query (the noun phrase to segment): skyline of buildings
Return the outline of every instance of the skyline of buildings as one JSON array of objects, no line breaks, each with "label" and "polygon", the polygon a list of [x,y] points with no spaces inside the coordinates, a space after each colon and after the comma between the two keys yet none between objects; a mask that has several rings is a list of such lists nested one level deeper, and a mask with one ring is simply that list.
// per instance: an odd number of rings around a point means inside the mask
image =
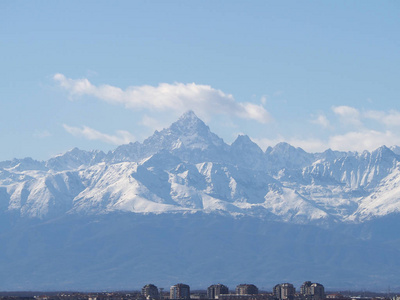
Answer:
[{"label": "skyline of buildings", "polygon": [[[203,296],[191,296],[190,286],[181,282],[170,287],[169,299],[189,299],[193,298],[200,299],[225,299],[223,300],[234,299],[238,300],[247,299],[260,299],[259,295],[264,299],[266,295],[269,295],[268,299],[273,300],[292,300],[296,299],[303,300],[321,300],[325,299],[325,290],[323,285],[319,283],[313,283],[310,281],[305,281],[301,286],[298,294],[293,284],[289,283],[283,283],[275,285],[272,290],[272,293],[265,293],[259,294],[259,290],[258,287],[253,284],[238,284],[235,289],[235,293],[231,293],[228,287],[220,283],[211,285],[207,289],[207,294]],[[163,297],[163,288],[158,289],[154,284],[147,284],[142,289],[141,296],[148,300],[158,300],[169,297],[165,295]]]}]

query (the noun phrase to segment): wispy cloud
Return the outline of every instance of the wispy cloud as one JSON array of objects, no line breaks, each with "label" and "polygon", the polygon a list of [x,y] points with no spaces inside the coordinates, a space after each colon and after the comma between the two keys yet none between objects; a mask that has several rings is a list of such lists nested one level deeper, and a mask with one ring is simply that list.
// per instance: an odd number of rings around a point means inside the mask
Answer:
[{"label": "wispy cloud", "polygon": [[335,114],[339,116],[344,123],[351,124],[357,126],[361,126],[362,124],[360,118],[361,115],[359,110],[353,107],[347,106],[335,106],[331,108]]},{"label": "wispy cloud", "polygon": [[260,100],[263,105],[266,105],[267,103],[267,95],[263,95]]},{"label": "wispy cloud", "polygon": [[100,132],[87,126],[83,126],[82,128],[69,126],[65,124],[62,125],[66,131],[74,136],[80,137],[91,140],[98,140],[110,144],[118,145],[125,144],[135,141],[135,139],[133,135],[126,131],[122,130],[117,131],[115,135],[111,135]]},{"label": "wispy cloud", "polygon": [[329,121],[325,115],[321,114],[320,114],[314,119],[310,121],[313,123],[319,125],[324,128],[329,128],[331,126]]},{"label": "wispy cloud", "polygon": [[273,147],[280,142],[286,142],[295,147],[299,147],[309,152],[323,152],[329,148],[334,150],[343,151],[356,151],[361,152],[365,150],[372,151],[383,145],[389,146],[400,145],[400,136],[390,131],[383,132],[372,130],[366,130],[362,131],[349,132],[341,135],[334,135],[329,137],[326,141],[319,139],[312,139],[314,138],[304,139],[277,137],[276,139],[256,138],[251,139],[261,147],[265,151],[269,146]]},{"label": "wispy cloud", "polygon": [[400,145],[400,136],[395,134],[390,131],[386,131],[382,132],[374,130],[365,130],[359,131],[349,132],[345,134],[341,135],[337,135],[330,137],[329,142],[329,147],[335,150],[350,151],[360,151],[367,150],[371,151],[383,145],[390,146],[396,145]]},{"label": "wispy cloud", "polygon": [[[125,89],[109,85],[94,85],[87,78],[77,79],[68,78],[62,74],[55,74],[54,80],[73,97],[89,96],[116,105],[120,105],[130,109],[142,111],[144,113],[140,124],[158,130],[170,125],[166,118],[162,117],[155,118],[154,115],[166,115],[165,112],[176,114],[180,114],[190,109],[194,110],[199,116],[207,121],[216,115],[224,114],[235,123],[235,129],[238,120],[233,117],[244,119],[254,120],[262,124],[270,122],[272,118],[264,106],[268,101],[266,95],[254,102],[239,102],[231,95],[207,85],[176,83],[171,84],[163,83],[156,86],[143,85],[129,87]],[[284,141],[310,152],[319,152],[330,148],[335,150],[352,151],[374,150],[382,145],[400,145],[400,135],[396,132],[400,125],[400,112],[396,110],[383,111],[373,110],[364,110],[345,105],[331,107],[331,113],[327,119],[328,112],[321,112],[313,117],[311,122],[323,128],[331,128],[329,136],[321,136],[316,132],[302,138],[282,132],[268,138],[261,136],[253,140],[265,149],[278,143]],[[131,133],[124,131],[118,131],[113,135],[102,133],[86,126],[80,127],[72,127],[64,124],[65,130],[74,135],[93,140],[100,140],[107,143],[116,144],[122,144],[135,140]]]},{"label": "wispy cloud", "polygon": [[200,85],[193,83],[186,84],[182,83],[173,83],[175,84],[162,83],[157,86],[148,86],[150,85],[128,87],[126,90],[110,85],[93,85],[87,78],[79,79],[71,79],[66,77],[62,74],[56,74],[53,78],[60,86],[68,91],[71,96],[91,96],[109,103],[123,105],[128,108],[136,110],[145,109],[156,111],[173,111],[181,113],[191,109],[201,116],[208,116],[212,114],[226,114],[245,119],[250,119],[262,123],[266,123],[270,121],[271,117],[267,110],[262,106],[249,102],[237,102],[232,95],[227,94],[208,85]]},{"label": "wispy cloud", "polygon": [[379,111],[373,110],[371,110],[364,113],[364,117],[366,118],[373,119],[382,123],[390,127],[396,127],[400,126],[400,112],[396,110],[391,110],[388,112]]}]

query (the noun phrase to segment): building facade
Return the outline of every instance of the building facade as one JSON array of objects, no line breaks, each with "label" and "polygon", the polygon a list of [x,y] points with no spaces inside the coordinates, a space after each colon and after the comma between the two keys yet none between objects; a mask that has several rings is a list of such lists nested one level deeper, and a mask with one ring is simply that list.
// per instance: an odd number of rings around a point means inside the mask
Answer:
[{"label": "building facade", "polygon": [[309,281],[305,281],[307,282],[304,282],[300,289],[300,293],[304,298],[312,300],[318,300],[325,299],[325,294],[324,287],[322,284],[316,283],[312,283]]},{"label": "building facade", "polygon": [[274,286],[273,290],[273,294],[275,299],[285,300],[288,299],[290,300],[294,298],[295,294],[295,289],[293,285],[294,284],[287,283],[284,283]]},{"label": "building facade", "polygon": [[311,281],[307,281],[303,283],[300,288],[300,294],[304,296],[311,295],[311,286],[312,282]]},{"label": "building facade", "polygon": [[216,284],[208,287],[207,292],[207,298],[210,299],[218,299],[220,294],[229,294],[229,290],[228,287],[222,284]]},{"label": "building facade", "polygon": [[159,292],[157,287],[153,284],[146,284],[142,289],[142,296],[146,298],[147,299],[154,299],[158,300],[160,298],[159,296]]},{"label": "building facade", "polygon": [[325,295],[324,286],[321,284],[317,283],[313,283],[311,286],[311,294],[313,298],[313,300],[318,300],[325,299]]},{"label": "building facade", "polygon": [[183,284],[182,282],[170,287],[170,299],[190,299],[190,289],[189,285]]},{"label": "building facade", "polygon": [[251,284],[239,284],[236,288],[236,294],[239,295],[251,295],[258,294],[258,289],[255,285]]}]

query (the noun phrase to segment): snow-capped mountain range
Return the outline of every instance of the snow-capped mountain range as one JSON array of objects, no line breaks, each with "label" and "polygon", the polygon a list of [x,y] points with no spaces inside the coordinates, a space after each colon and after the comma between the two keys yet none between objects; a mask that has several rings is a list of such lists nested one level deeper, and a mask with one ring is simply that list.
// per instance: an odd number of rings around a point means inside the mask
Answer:
[{"label": "snow-capped mountain range", "polygon": [[190,110],[168,128],[156,132],[141,143],[137,142],[120,146],[109,152],[80,150],[76,148],[46,161],[37,161],[29,158],[0,162],[0,213],[18,214],[27,218],[49,219],[66,214],[102,215],[114,212],[127,212],[143,214],[192,213],[201,212],[235,216],[248,216],[283,222],[328,224],[333,223],[358,223],[400,212],[400,149],[396,147],[390,149],[383,146],[371,152],[356,153],[327,150],[322,153],[309,153],[285,143],[281,143],[264,151],[246,135],[240,135],[230,146],[210,131],[209,127]]},{"label": "snow-capped mountain range", "polygon": [[165,288],[178,282],[186,282],[194,288],[203,289],[214,283],[221,282],[232,288],[239,283],[251,282],[263,290],[269,290],[278,282],[292,282],[298,287],[305,279],[323,283],[328,290],[349,289],[383,290],[390,284],[393,290],[400,291],[398,280],[400,276],[400,219],[398,213],[400,206],[400,148],[381,147],[372,152],[354,153],[328,150],[322,153],[308,153],[283,142],[263,152],[248,136],[240,136],[229,146],[216,135],[192,112],[188,112],[168,128],[154,134],[143,142],[123,145],[107,153],[74,149],[43,162],[29,158],[0,162],[0,286],[0,290],[133,290],[151,282]]}]

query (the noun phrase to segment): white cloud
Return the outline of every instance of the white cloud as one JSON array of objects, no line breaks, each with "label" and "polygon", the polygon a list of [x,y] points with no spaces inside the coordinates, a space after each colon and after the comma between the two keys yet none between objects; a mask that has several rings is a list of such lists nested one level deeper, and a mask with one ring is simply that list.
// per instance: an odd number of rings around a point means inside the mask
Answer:
[{"label": "white cloud", "polygon": [[383,121],[387,126],[400,126],[400,112],[396,111],[392,110],[394,111],[390,111],[389,114],[386,115]]},{"label": "white cloud", "polygon": [[146,85],[129,87],[124,91],[120,88],[108,85],[103,85],[95,86],[87,79],[71,79],[67,78],[62,74],[55,74],[53,78],[60,86],[68,91],[71,96],[91,96],[113,104],[119,104],[131,109],[146,109],[156,111],[173,111],[182,113],[190,109],[195,111],[200,116],[205,117],[211,114],[226,114],[246,119],[250,119],[263,123],[268,123],[271,119],[270,115],[263,106],[247,102],[241,103],[236,101],[232,95],[223,92],[206,85],[175,83],[174,84],[162,83],[155,87]]},{"label": "white cloud", "polygon": [[385,112],[381,111],[369,110],[371,111],[366,111],[363,115],[364,117],[368,119],[372,119],[377,121],[382,122],[386,114]]},{"label": "white cloud", "polygon": [[340,135],[335,135],[328,138],[328,141],[324,141],[319,139],[307,139],[287,138],[279,137],[275,139],[269,139],[263,138],[259,139],[255,138],[251,139],[261,147],[264,151],[269,146],[273,147],[280,142],[286,142],[295,147],[299,147],[308,152],[323,152],[329,148],[334,150],[343,151],[356,151],[361,152],[365,150],[372,151],[384,145],[389,147],[391,146],[400,145],[400,136],[390,131],[383,132],[372,130],[366,130],[362,131],[355,131]]},{"label": "white cloud", "polygon": [[312,138],[308,138],[310,139],[291,139],[287,142],[295,147],[299,147],[308,152],[313,153],[318,152],[322,152],[328,149],[329,147],[327,143],[321,140]]},{"label": "white cloud", "polygon": [[321,126],[324,128],[328,128],[330,127],[330,123],[326,116],[322,114],[321,114],[315,119],[310,121],[313,123]]},{"label": "white cloud", "polygon": [[329,142],[329,147],[335,150],[348,151],[360,151],[367,150],[371,151],[383,145],[389,146],[398,145],[400,144],[400,137],[392,132],[388,131],[383,132],[372,130],[363,130],[365,131],[353,132],[349,132],[345,134],[341,135],[337,135],[330,137]]},{"label": "white cloud", "polygon": [[269,146],[273,147],[280,142],[286,142],[295,147],[299,147],[306,151],[311,153],[322,152],[330,148],[331,149],[341,151],[356,151],[361,152],[365,150],[372,151],[382,146],[382,145],[391,146],[400,145],[400,136],[397,135],[390,131],[383,132],[372,130],[365,130],[367,131],[351,132],[341,135],[335,135],[328,138],[328,141],[324,141],[319,139],[303,139],[279,137],[275,139],[259,138],[253,138],[251,139],[261,147],[265,151]]},{"label": "white cloud", "polygon": [[[396,110],[384,111],[373,110],[363,111],[357,109],[349,106],[337,106],[331,108],[340,121],[348,125],[357,125],[356,130],[348,130],[343,133],[336,132],[328,136],[321,136],[317,138],[311,138],[301,139],[294,137],[278,135],[277,137],[272,139],[264,138],[252,139],[264,150],[270,146],[274,146],[280,142],[286,142],[295,147],[299,147],[309,152],[321,152],[330,148],[334,150],[345,151],[354,151],[361,152],[365,150],[372,151],[384,145],[391,146],[400,145],[400,135],[398,132],[400,125],[400,112]],[[325,128],[335,129],[323,113],[321,113],[315,119],[311,120],[312,123],[317,124]],[[381,124],[380,129],[376,129],[376,123],[368,122],[368,120],[375,120]]]},{"label": "white cloud", "polygon": [[[261,123],[266,123],[270,121],[272,119],[269,114],[262,106],[247,102],[245,103],[236,103],[235,101],[235,105],[239,106],[238,107],[234,109],[237,110],[235,113],[237,116],[245,119],[252,119],[257,121]],[[225,110],[221,110],[222,113]]]},{"label": "white cloud", "polygon": [[107,143],[117,145],[126,144],[135,140],[134,136],[128,132],[123,130],[118,130],[115,135],[111,135],[103,133],[89,127],[85,126],[81,128],[77,127],[73,127],[63,124],[64,129],[69,133],[73,135],[78,137],[82,137],[91,140],[98,140]]},{"label": "white cloud", "polygon": [[267,101],[267,95],[263,95],[260,100],[263,105],[266,105]]},{"label": "white cloud", "polygon": [[336,106],[332,107],[332,109],[334,112],[334,113],[344,117],[359,117],[359,111],[355,108],[347,106]]},{"label": "white cloud", "polygon": [[362,124],[360,118],[360,113],[358,109],[348,106],[336,106],[332,107],[333,112],[340,117],[342,121],[348,124],[356,125],[357,126],[361,126]]},{"label": "white cloud", "polygon": [[400,112],[395,110],[391,110],[388,112],[370,110],[364,113],[364,117],[366,118],[373,119],[382,123],[390,127],[396,127],[400,126]]}]

